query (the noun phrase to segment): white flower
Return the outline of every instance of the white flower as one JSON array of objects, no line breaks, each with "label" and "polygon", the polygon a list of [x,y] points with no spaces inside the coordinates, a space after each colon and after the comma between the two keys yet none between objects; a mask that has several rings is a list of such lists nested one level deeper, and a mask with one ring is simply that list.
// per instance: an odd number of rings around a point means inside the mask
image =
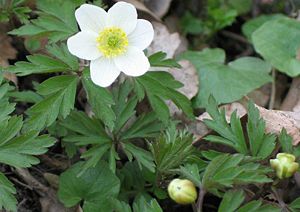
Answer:
[{"label": "white flower", "polygon": [[149,21],[141,19],[137,19],[137,12],[135,7],[128,3],[122,2],[118,2],[106,12],[106,11],[99,7],[88,4],[83,4],[76,10],[75,15],[77,21],[80,27],[81,31],[68,39],[67,44],[69,51],[74,55],[82,59],[91,60],[90,67],[91,78],[94,83],[102,87],[106,87],[112,84],[119,75],[121,71],[127,75],[132,76],[140,76],[147,72],[150,67],[148,59],[142,51],[149,46],[153,39],[154,33],[153,27]]}]

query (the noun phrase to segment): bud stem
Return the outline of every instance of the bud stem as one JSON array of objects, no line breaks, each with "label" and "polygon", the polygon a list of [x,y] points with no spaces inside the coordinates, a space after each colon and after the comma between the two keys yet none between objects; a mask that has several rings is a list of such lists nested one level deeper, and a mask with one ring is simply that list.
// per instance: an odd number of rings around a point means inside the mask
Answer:
[{"label": "bud stem", "polygon": [[200,186],[198,198],[196,205],[196,212],[200,212],[204,211],[202,210],[203,206],[203,202],[205,194],[206,194],[206,190],[201,187]]}]

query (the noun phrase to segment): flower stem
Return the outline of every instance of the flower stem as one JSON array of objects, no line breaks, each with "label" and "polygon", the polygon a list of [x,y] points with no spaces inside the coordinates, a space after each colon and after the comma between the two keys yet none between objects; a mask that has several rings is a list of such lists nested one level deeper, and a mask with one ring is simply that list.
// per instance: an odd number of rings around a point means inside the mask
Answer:
[{"label": "flower stem", "polygon": [[196,212],[202,212],[203,203],[204,197],[206,193],[206,190],[200,187],[199,192],[198,201],[197,199],[196,208]]}]

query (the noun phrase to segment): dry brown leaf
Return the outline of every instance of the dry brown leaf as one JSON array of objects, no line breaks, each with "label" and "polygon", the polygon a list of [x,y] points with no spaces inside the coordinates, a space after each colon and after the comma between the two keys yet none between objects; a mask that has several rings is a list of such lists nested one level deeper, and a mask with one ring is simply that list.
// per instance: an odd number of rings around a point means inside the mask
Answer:
[{"label": "dry brown leaf", "polygon": [[149,47],[148,48],[148,53],[151,54],[155,53],[159,51],[162,51],[166,53],[168,58],[172,58],[175,54],[176,51],[179,47],[181,43],[180,37],[178,33],[177,32],[173,33],[170,33],[166,26],[162,24],[157,22],[153,22],[154,32],[154,37],[153,41]]},{"label": "dry brown leaf", "polygon": [[[17,52],[15,48],[11,45],[12,40],[13,39],[6,34],[5,26],[1,25],[0,26],[0,30],[1,28],[0,35],[0,67],[7,67],[9,64],[9,59],[15,59],[17,54]],[[15,74],[5,72],[4,75],[4,77],[10,81],[12,81],[16,86],[17,84],[17,78]]]},{"label": "dry brown leaf", "polygon": [[168,72],[172,74],[175,79],[183,84],[184,86],[177,91],[179,91],[190,99],[195,96],[198,92],[199,86],[199,78],[196,70],[194,66],[187,60],[182,60],[178,62],[183,67],[179,69],[177,68],[172,68],[167,70]]},{"label": "dry brown leaf", "polygon": [[0,66],[1,66],[5,67],[9,65],[8,60],[11,59],[15,59],[16,57],[17,52],[13,46],[11,44],[12,38],[5,34],[7,33],[4,32],[0,32],[0,50],[1,48],[0,55]]},{"label": "dry brown leaf", "polygon": [[145,5],[155,14],[159,17],[161,18],[162,17],[168,12],[170,5],[172,1],[173,0],[143,0]]},{"label": "dry brown leaf", "polygon": [[271,133],[280,134],[281,130],[285,128],[288,134],[292,136],[293,140],[293,144],[296,145],[300,142],[300,112],[293,112],[274,110],[268,110],[262,107],[258,106],[256,106],[258,109],[262,118],[265,120],[266,124],[266,132]]},{"label": "dry brown leaf", "polygon": [[149,15],[157,21],[160,21],[160,17],[158,16],[154,13],[148,8],[145,5],[145,4],[140,1],[136,0],[115,0],[118,1],[124,1],[134,5],[137,9],[138,10],[144,12]]}]

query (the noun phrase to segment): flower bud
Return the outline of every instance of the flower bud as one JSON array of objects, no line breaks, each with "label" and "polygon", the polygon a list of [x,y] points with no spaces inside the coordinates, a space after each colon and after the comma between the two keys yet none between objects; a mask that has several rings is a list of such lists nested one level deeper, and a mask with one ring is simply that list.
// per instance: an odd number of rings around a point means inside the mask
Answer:
[{"label": "flower bud", "polygon": [[194,203],[197,197],[197,192],[195,186],[191,181],[184,179],[175,179],[171,181],[168,187],[168,191],[169,195],[176,203],[181,204],[189,204]]},{"label": "flower bud", "polygon": [[276,159],[271,159],[270,162],[271,166],[276,172],[277,177],[281,179],[290,177],[298,170],[299,166],[300,165],[296,162],[295,161],[295,156],[291,154],[285,153],[279,153],[276,155]]}]

